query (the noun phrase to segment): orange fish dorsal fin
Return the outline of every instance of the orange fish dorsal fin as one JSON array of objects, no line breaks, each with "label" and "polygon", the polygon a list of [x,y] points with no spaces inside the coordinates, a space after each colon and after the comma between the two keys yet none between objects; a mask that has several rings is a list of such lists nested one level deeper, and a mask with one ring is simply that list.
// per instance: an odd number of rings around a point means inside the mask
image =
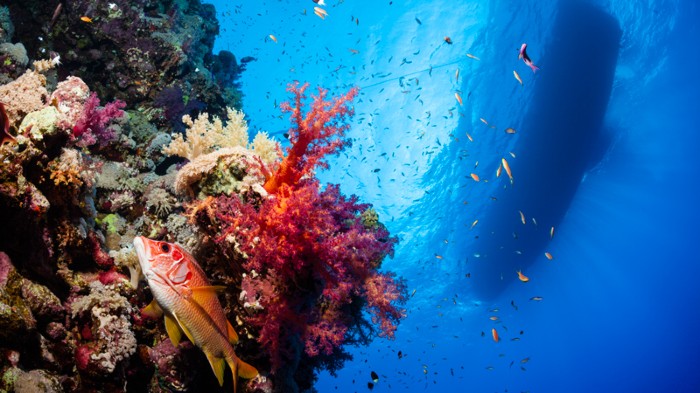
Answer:
[{"label": "orange fish dorsal fin", "polygon": [[227,325],[228,333],[227,331],[228,336],[228,340],[232,345],[237,344],[238,340],[239,340],[238,336],[233,327],[229,321],[227,321]]},{"label": "orange fish dorsal fin", "polygon": [[225,366],[226,364],[224,358],[216,357],[206,352],[205,353],[214,373],[216,376],[220,386],[223,386],[224,375],[225,371]]},{"label": "orange fish dorsal fin", "polygon": [[141,310],[142,315],[154,319],[158,319],[163,315],[163,311],[155,299],[153,299],[145,308]]},{"label": "orange fish dorsal fin", "polygon": [[173,345],[176,346],[179,344],[181,337],[181,330],[178,323],[175,318],[166,313],[165,318],[165,323],[166,331]]}]

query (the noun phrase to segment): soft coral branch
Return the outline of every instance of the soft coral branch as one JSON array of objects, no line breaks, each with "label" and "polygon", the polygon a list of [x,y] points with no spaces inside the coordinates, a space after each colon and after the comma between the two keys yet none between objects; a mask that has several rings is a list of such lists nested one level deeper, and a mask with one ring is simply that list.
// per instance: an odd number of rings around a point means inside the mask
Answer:
[{"label": "soft coral branch", "polygon": [[302,111],[306,97],[305,92],[309,84],[300,85],[296,83],[289,85],[287,90],[294,95],[294,106],[287,101],[280,106],[284,112],[291,112],[291,120],[295,126],[288,133],[293,146],[287,149],[287,154],[276,172],[266,181],[264,188],[271,194],[278,193],[283,186],[293,186],[305,175],[311,172],[316,166],[326,168],[327,164],[323,159],[326,155],[336,153],[349,142],[343,136],[349,125],[344,122],[347,117],[353,115],[353,110],[348,104],[359,92],[355,87],[342,96],[336,97],[330,101],[326,101],[327,90],[319,88],[317,96],[312,96],[313,100],[311,108],[305,116]]}]

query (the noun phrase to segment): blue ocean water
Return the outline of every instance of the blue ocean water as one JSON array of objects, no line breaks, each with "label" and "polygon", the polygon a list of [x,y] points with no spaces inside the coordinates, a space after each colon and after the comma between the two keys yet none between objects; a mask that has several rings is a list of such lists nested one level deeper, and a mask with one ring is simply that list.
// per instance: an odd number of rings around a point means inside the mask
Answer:
[{"label": "blue ocean water", "polygon": [[[313,15],[314,2],[259,1],[240,4],[214,0],[223,28],[216,47],[233,51],[239,59],[251,55],[241,82],[250,128],[266,130],[281,139],[290,125],[277,106],[287,99],[286,84],[298,79],[340,93],[355,85],[361,88],[350,136],[354,141],[320,178],[341,185],[341,190],[373,204],[391,231],[401,239],[395,256],[382,266],[407,278],[412,296],[395,340],[376,339],[370,346],[353,349],[354,358],[337,376],[321,375],[318,391],[367,392],[372,370],[381,376],[373,391],[487,392],[700,391],[700,309],[698,231],[700,185],[695,152],[700,141],[698,23],[700,12],[694,1],[671,0],[563,2],[549,1],[326,1],[327,19]],[[517,58],[521,43],[528,43],[528,54],[541,69],[535,74]],[[510,162],[513,184],[505,174],[495,177],[502,158]],[[518,281],[518,269],[530,278],[529,282]],[[491,328],[501,335],[498,344],[491,338]],[[516,134],[502,132],[511,126]]]}]

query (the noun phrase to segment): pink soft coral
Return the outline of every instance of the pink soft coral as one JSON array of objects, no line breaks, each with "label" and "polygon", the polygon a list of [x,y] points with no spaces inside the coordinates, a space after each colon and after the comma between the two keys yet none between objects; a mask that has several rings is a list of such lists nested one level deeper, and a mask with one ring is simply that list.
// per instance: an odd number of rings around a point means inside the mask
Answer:
[{"label": "pink soft coral", "polygon": [[100,100],[95,93],[92,93],[86,101],[83,109],[82,114],[73,127],[72,132],[73,139],[77,140],[76,145],[81,147],[85,147],[97,144],[102,147],[115,139],[116,135],[114,129],[107,127],[110,122],[123,116],[125,111],[121,110],[127,105],[124,102],[119,100],[106,104],[104,108],[99,109]]}]

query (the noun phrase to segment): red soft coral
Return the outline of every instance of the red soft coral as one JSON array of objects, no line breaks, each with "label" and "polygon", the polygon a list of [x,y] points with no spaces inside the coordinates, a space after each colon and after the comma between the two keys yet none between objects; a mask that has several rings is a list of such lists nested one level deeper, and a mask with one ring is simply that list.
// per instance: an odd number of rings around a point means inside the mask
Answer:
[{"label": "red soft coral", "polygon": [[257,341],[268,357],[272,372],[299,363],[299,356],[342,359],[340,347],[351,337],[356,339],[366,334],[363,306],[369,311],[382,336],[393,337],[397,322],[405,314],[399,306],[406,300],[406,288],[402,281],[378,271],[384,257],[392,255],[397,238],[391,237],[383,225],[363,221],[363,215],[371,206],[358,203],[358,197],[344,197],[336,184],[322,188],[313,175],[313,168],[328,166],[323,157],[337,152],[349,142],[342,137],[348,126],[340,122],[353,112],[346,103],[358,93],[356,89],[331,101],[325,101],[326,91],[321,88],[306,116],[301,113],[307,85],[288,87],[295,96],[294,107],[285,103],[283,110],[291,112],[295,127],[290,131],[291,146],[286,157],[264,186],[271,196],[262,199],[248,195],[219,195],[190,205],[189,214],[203,232],[213,239],[218,254],[230,262],[232,271],[243,271],[241,299],[248,312],[241,315],[245,322],[257,331]]},{"label": "red soft coral", "polygon": [[326,101],[327,90],[319,88],[317,96],[312,96],[313,102],[310,110],[304,115],[302,111],[306,97],[305,92],[309,84],[300,85],[296,83],[289,85],[287,90],[294,95],[294,107],[288,102],[281,104],[281,109],[285,112],[291,112],[291,119],[295,126],[289,130],[289,136],[292,146],[287,149],[286,156],[275,173],[266,181],[264,188],[271,194],[277,193],[285,185],[294,185],[305,175],[311,173],[316,166],[327,168],[327,162],[323,161],[323,156],[336,153],[349,142],[342,138],[349,125],[344,123],[346,117],[353,114],[353,109],[346,104],[358,94],[358,88],[353,88],[344,95],[335,98],[331,101]]},{"label": "red soft coral", "polygon": [[329,355],[345,341],[350,327],[359,324],[360,315],[351,315],[353,303],[366,304],[383,336],[391,337],[403,312],[398,306],[405,298],[405,286],[388,275],[376,272],[383,258],[392,254],[396,239],[390,237],[384,226],[370,227],[363,225],[361,215],[370,205],[359,204],[355,196],[347,198],[340,194],[338,186],[330,185],[321,190],[317,182],[307,179],[294,188],[289,188],[287,197],[265,199],[257,210],[237,196],[220,196],[207,202],[210,206],[205,222],[215,222],[216,226],[205,226],[221,230],[215,239],[223,255],[230,256],[243,252],[248,259],[242,266],[247,273],[242,285],[247,306],[258,311],[248,316],[246,321],[259,329],[258,342],[267,350],[274,370],[282,364],[293,353],[294,341],[299,340],[308,356]]}]

